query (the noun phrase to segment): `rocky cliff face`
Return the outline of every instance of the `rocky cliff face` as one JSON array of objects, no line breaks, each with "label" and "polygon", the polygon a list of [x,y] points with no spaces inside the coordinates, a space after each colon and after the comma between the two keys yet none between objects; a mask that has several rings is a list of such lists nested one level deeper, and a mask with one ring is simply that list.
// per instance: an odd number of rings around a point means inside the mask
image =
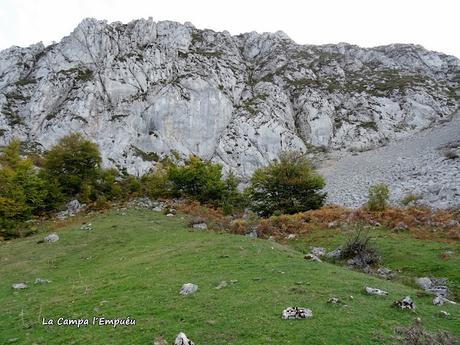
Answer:
[{"label": "rocky cliff face", "polygon": [[460,86],[460,62],[457,58],[410,45],[393,45],[368,49],[346,44],[316,46],[298,45],[283,33],[250,33],[234,36],[224,31],[198,30],[190,24],[138,20],[125,24],[86,19],[68,36],[58,43],[46,47],[38,44],[25,48],[14,47],[0,52],[0,146],[15,136],[28,142],[31,149],[46,150],[61,137],[71,132],[81,132],[99,144],[105,164],[127,169],[131,174],[141,174],[152,168],[159,159],[172,153],[185,157],[191,153],[222,163],[226,169],[233,169],[243,176],[249,176],[253,170],[275,158],[280,150],[295,149],[316,154],[367,150],[413,134],[440,122],[449,121],[457,107],[456,91]]}]

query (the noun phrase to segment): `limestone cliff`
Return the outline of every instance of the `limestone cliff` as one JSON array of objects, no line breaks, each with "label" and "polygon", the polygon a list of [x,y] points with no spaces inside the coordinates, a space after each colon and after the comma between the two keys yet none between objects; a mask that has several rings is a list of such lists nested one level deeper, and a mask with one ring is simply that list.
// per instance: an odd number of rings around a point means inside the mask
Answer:
[{"label": "limestone cliff", "polygon": [[297,149],[313,153],[361,151],[384,145],[393,140],[410,136],[438,123],[450,120],[457,107],[456,92],[460,86],[460,61],[455,57],[429,51],[419,46],[398,44],[367,49],[343,43],[323,46],[298,45],[282,32],[259,34],[255,32],[234,36],[225,31],[199,30],[189,23],[161,22],[138,20],[125,24],[86,19],[69,35],[50,47],[38,44],[25,48],[14,47],[0,52],[0,146],[15,136],[29,143],[30,149],[45,150],[66,134],[78,131],[99,144],[106,166],[115,166],[134,174],[141,174],[152,168],[157,160],[173,152],[183,157],[192,153],[222,163],[226,169],[233,169],[243,176],[249,176],[254,169],[267,163],[283,149]]}]

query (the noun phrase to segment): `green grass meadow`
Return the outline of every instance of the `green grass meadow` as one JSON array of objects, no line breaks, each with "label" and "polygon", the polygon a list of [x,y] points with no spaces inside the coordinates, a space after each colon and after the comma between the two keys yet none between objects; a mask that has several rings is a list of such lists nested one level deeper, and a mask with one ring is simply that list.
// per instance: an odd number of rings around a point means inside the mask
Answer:
[{"label": "green grass meadow", "polygon": [[[432,331],[446,330],[460,337],[460,306],[451,305],[436,307],[431,304],[432,296],[417,296],[417,289],[399,282],[387,281],[331,264],[305,261],[302,253],[311,245],[324,245],[330,248],[342,240],[339,236],[313,234],[311,238],[293,241],[283,245],[271,241],[204,231],[189,231],[184,214],[172,217],[146,210],[129,209],[113,210],[94,216],[80,216],[74,223],[56,230],[60,237],[59,242],[36,244],[48,231],[30,237],[0,242],[0,344],[50,345],[55,344],[153,344],[156,337],[163,337],[170,344],[181,330],[198,345],[309,344],[389,344],[396,325],[410,325],[416,317],[421,318],[424,327]],[[427,254],[444,248],[446,244],[407,240],[412,245],[404,252],[393,252],[394,246],[401,246],[402,240],[376,233],[389,268],[401,268],[405,272],[421,273],[427,266],[459,284],[459,256],[446,261]],[[75,319],[101,317],[109,319],[129,317],[137,321],[135,325],[118,327],[91,325],[78,327],[72,326],[42,325],[42,318],[56,320],[60,317]],[[313,318],[305,320],[281,320],[281,311],[288,306],[299,306],[313,309]],[[410,294],[417,305],[416,311],[402,311],[391,307],[392,301]],[[388,297],[366,296],[362,291],[366,285],[389,291]],[[188,281],[200,287],[194,295],[179,296],[180,286]],[[28,289],[14,291],[10,285],[26,281]],[[339,297],[346,305],[331,305],[326,302],[331,297]],[[91,222],[94,230],[86,232],[79,229],[84,222]],[[238,280],[221,289],[215,289],[222,280]],[[52,280],[50,284],[34,285],[37,277]],[[452,314],[447,319],[438,315],[441,309]]]}]

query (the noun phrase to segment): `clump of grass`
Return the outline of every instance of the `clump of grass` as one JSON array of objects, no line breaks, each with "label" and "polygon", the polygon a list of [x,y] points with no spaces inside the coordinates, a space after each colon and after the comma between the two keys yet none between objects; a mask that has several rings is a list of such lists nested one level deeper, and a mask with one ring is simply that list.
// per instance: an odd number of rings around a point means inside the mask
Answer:
[{"label": "clump of grass", "polygon": [[432,333],[425,330],[418,324],[414,324],[413,326],[405,328],[406,327],[398,327],[395,329],[396,337],[396,342],[391,345],[457,345],[460,343],[452,335],[447,332],[443,331],[436,333]]},{"label": "clump of grass", "polygon": [[413,193],[408,193],[410,194],[405,195],[403,199],[399,202],[404,206],[408,206],[411,204],[415,204],[420,198],[421,200],[421,196]]},{"label": "clump of grass", "polygon": [[363,268],[369,266],[374,266],[381,263],[382,259],[373,243],[368,231],[365,231],[364,227],[360,225],[356,225],[352,230],[351,234],[345,243],[341,248],[342,250],[340,255],[340,259],[345,260],[349,260],[354,267],[359,268]]},{"label": "clump of grass", "polygon": [[371,211],[382,211],[386,209],[388,205],[389,193],[389,189],[387,185],[383,184],[378,184],[369,188],[369,193],[367,205],[367,209]]}]

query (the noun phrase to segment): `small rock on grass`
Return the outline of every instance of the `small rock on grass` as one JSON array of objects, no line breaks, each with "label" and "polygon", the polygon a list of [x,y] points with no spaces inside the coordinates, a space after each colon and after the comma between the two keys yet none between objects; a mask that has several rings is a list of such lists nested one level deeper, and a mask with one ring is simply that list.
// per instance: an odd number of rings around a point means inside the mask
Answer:
[{"label": "small rock on grass", "polygon": [[388,295],[388,292],[385,291],[377,288],[367,287],[367,285],[364,289],[365,292],[370,295],[384,296]]},{"label": "small rock on grass", "polygon": [[380,276],[385,279],[392,279],[394,276],[395,275],[393,271],[385,267],[381,267],[377,269],[376,273]]},{"label": "small rock on grass", "polygon": [[217,287],[216,285],[216,289],[221,289],[227,286],[229,284],[225,281],[221,281],[218,285]]},{"label": "small rock on grass", "polygon": [[252,230],[252,231],[246,234],[245,236],[252,238],[258,238],[258,234],[256,230]]},{"label": "small rock on grass", "polygon": [[12,284],[12,288],[16,290],[25,289],[28,287],[27,284],[20,282],[22,283],[16,283]]},{"label": "small rock on grass", "polygon": [[341,248],[338,248],[334,250],[325,254],[326,257],[330,259],[336,259],[340,258],[342,250]]},{"label": "small rock on grass", "polygon": [[43,241],[46,242],[50,243],[57,242],[59,240],[59,236],[55,233],[52,233],[50,234],[45,237],[44,237]]},{"label": "small rock on grass", "polygon": [[196,345],[182,332],[180,332],[177,336],[175,340],[174,345]]},{"label": "small rock on grass", "polygon": [[311,310],[306,308],[298,307],[289,307],[282,311],[282,318],[286,320],[291,319],[302,319],[311,318],[313,315]]},{"label": "small rock on grass", "polygon": [[93,230],[92,225],[93,224],[90,223],[86,224],[82,226],[81,227],[80,229],[84,231],[91,231]]},{"label": "small rock on grass", "polygon": [[446,303],[452,304],[456,305],[457,303],[446,298],[440,295],[436,295],[432,302],[434,306],[441,306],[445,304]]},{"label": "small rock on grass", "polygon": [[183,285],[180,291],[180,294],[183,295],[187,295],[195,293],[198,289],[198,286],[194,284],[190,283],[187,283]]},{"label": "small rock on grass", "polygon": [[313,247],[310,253],[318,257],[321,257],[326,255],[326,251],[325,248],[321,247]]},{"label": "small rock on grass", "polygon": [[332,304],[340,304],[342,303],[340,299],[336,297],[334,297],[330,298],[327,302],[327,303]]},{"label": "small rock on grass", "polygon": [[36,278],[34,284],[44,284],[51,283],[51,281],[46,279],[40,278]]},{"label": "small rock on grass", "polygon": [[196,223],[198,224],[193,224],[192,228],[194,229],[201,230],[207,230],[208,228],[207,224],[205,223]]},{"label": "small rock on grass", "polygon": [[439,313],[439,316],[444,317],[449,317],[450,315],[451,314],[443,310],[442,309]]},{"label": "small rock on grass", "polygon": [[394,302],[393,305],[395,307],[404,310],[413,310],[416,308],[415,304],[410,297],[411,296],[407,296],[403,298]]},{"label": "small rock on grass", "polygon": [[431,287],[432,285],[431,279],[427,277],[420,277],[422,278],[417,278],[415,281],[416,285],[425,290]]},{"label": "small rock on grass", "polygon": [[322,262],[321,259],[320,259],[315,255],[311,253],[304,255],[304,259],[311,261],[320,262]]}]

